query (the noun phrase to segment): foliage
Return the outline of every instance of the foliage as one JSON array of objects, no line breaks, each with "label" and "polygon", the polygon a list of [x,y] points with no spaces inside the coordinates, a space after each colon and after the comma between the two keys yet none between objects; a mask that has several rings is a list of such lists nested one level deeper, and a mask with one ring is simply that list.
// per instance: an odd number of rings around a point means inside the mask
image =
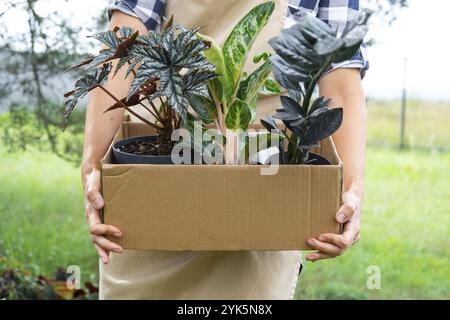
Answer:
[{"label": "foliage", "polygon": [[[362,216],[361,239],[358,244],[338,259],[306,264],[297,286],[296,299],[338,299],[342,298],[395,299],[449,299],[450,277],[448,247],[448,234],[450,202],[450,182],[447,178],[450,173],[450,152],[431,152],[419,150],[400,151],[396,148],[368,147],[365,195]],[[366,285],[369,275],[367,268],[374,265],[381,269],[381,288],[370,290]],[[436,122],[429,121],[429,124],[444,128],[446,122],[442,119]],[[369,118],[372,112],[369,104],[368,110]],[[448,134],[445,141],[450,144]],[[384,110],[389,115],[389,107]],[[374,116],[381,114],[375,110]],[[386,127],[381,124],[380,129]]]},{"label": "foliage", "polygon": [[197,109],[207,110],[201,120],[207,124],[213,123],[218,132],[231,148],[220,147],[227,163],[236,163],[242,160],[238,155],[238,150],[247,147],[240,142],[249,140],[246,131],[251,123],[256,119],[256,102],[259,94],[275,93],[279,95],[278,86],[269,78],[272,64],[269,59],[270,54],[263,52],[252,59],[255,64],[261,63],[250,75],[243,71],[248,59],[248,55],[258,35],[268,22],[276,5],[273,1],[268,1],[255,7],[246,14],[234,27],[226,39],[222,48],[212,39],[204,35],[198,34],[202,39],[211,43],[210,48],[204,53],[207,59],[214,64],[219,77],[208,81],[208,87],[211,98],[204,97],[190,103]]},{"label": "foliage", "polygon": [[216,66],[216,71],[220,74],[219,78],[209,81],[209,87],[213,100],[207,103],[216,107],[216,111],[212,116],[217,128],[223,135],[227,129],[234,131],[246,130],[251,122],[256,117],[256,99],[259,91],[264,85],[270,74],[271,65],[267,55],[263,58],[255,59],[255,62],[264,61],[252,74],[246,75],[242,70],[247,61],[247,57],[250,50],[259,33],[268,22],[274,9],[275,4],[272,0],[255,7],[242,18],[236,25],[228,36],[224,43],[223,48],[221,48],[211,39],[205,36],[201,37],[211,43],[211,47],[205,54],[208,59]]},{"label": "foliage", "polygon": [[67,120],[80,99],[84,97],[87,93],[101,85],[105,82],[112,68],[111,63],[106,63],[100,68],[95,70],[94,74],[88,74],[86,75],[75,83],[75,89],[67,93],[63,96],[67,99],[65,103],[65,110],[64,115]]},{"label": "foliage", "polygon": [[[106,29],[107,21],[106,11],[91,18],[89,23],[78,26],[68,17],[57,11],[38,10],[49,4],[50,0],[25,0],[23,1],[5,1],[0,3],[0,48],[3,56],[8,56],[0,60],[0,99],[0,108],[1,112],[9,108],[11,104],[26,106],[27,110],[35,113],[39,123],[49,129],[44,129],[42,134],[47,136],[45,144],[49,143],[53,151],[61,157],[70,159],[72,157],[60,152],[57,142],[67,133],[53,128],[64,126],[64,119],[53,117],[54,111],[53,102],[58,102],[59,92],[62,88],[61,78],[61,72],[69,67],[72,62],[88,52],[93,48],[93,38],[85,39],[84,34]],[[369,7],[375,12],[376,20],[387,22],[392,21],[401,9],[407,5],[407,0],[368,0]],[[20,30],[14,29],[14,25],[7,23],[7,19],[16,16],[26,16],[27,22]],[[71,0],[65,0],[65,5],[69,6],[78,5],[79,1]],[[37,143],[35,139],[30,138],[25,140],[30,143]],[[216,70],[220,74],[225,74],[224,70]],[[73,117],[70,125],[75,126]]]},{"label": "foliage", "polygon": [[[114,30],[96,34],[95,38],[102,42],[106,49],[102,49],[97,56],[89,57],[71,69],[87,65],[87,68],[96,68],[93,74],[87,74],[77,82],[73,91],[66,93],[66,108],[65,115],[68,119],[78,101],[88,92],[99,87],[117,102],[104,111],[109,111],[120,108],[124,108],[158,131],[161,143],[160,154],[169,154],[171,143],[170,139],[172,131],[188,120],[189,101],[195,101],[210,98],[207,86],[207,81],[216,77],[215,68],[202,53],[209,48],[209,43],[197,37],[198,28],[192,29],[186,29],[174,23],[172,17],[164,26],[161,32],[151,32],[147,35],[140,36],[131,28],[126,27],[114,28]],[[106,89],[103,84],[112,70],[111,60],[119,59],[114,74],[121,68],[128,64],[127,77],[132,73],[134,77],[127,97],[119,99]],[[194,109],[200,119],[204,119],[208,112],[202,105],[194,104]],[[148,119],[143,117],[132,110],[135,105],[141,105],[148,113]],[[157,98],[160,103],[159,109],[155,103]],[[144,99],[149,103],[149,107],[143,104]]]},{"label": "foliage", "polygon": [[[444,299],[448,297],[450,283],[447,233],[450,207],[450,182],[448,178],[450,167],[450,153],[411,150],[399,152],[396,148],[382,148],[369,146],[367,157],[366,195],[363,211],[361,242],[338,259],[313,263],[306,263],[297,287],[296,299],[349,298],[354,297],[376,299]],[[0,190],[0,219],[8,222],[0,224],[0,252],[7,260],[0,260],[0,264],[9,268],[30,270],[34,275],[52,275],[58,266],[80,265],[83,283],[88,280],[98,284],[98,259],[86,227],[83,211],[83,192],[80,182],[78,170],[50,152],[0,153],[0,167],[9,169],[0,171],[0,180],[3,186]],[[440,108],[435,108],[436,117],[424,119],[442,135],[442,143],[450,146],[450,137],[446,135],[450,110],[447,103],[444,119]],[[382,275],[381,290],[370,290],[366,288],[367,277],[366,268],[373,264],[381,266]],[[369,118],[377,119],[384,111],[388,117],[395,104],[387,105],[381,110],[373,109],[370,101],[367,109]],[[379,130],[392,126],[394,132],[396,123],[389,122],[381,125]],[[385,227],[389,220],[389,228]],[[373,121],[374,126],[379,122]]]},{"label": "foliage", "polygon": [[[371,14],[364,12],[356,19],[350,22],[340,36],[326,23],[315,17],[308,15],[304,17],[296,24],[290,28],[282,31],[281,35],[269,40],[276,54],[269,58],[273,64],[273,72],[276,79],[288,92],[288,96],[280,96],[282,107],[272,116],[281,120],[290,132],[283,130],[284,138],[288,140],[288,162],[292,164],[309,163],[309,150],[317,145],[319,141],[333,134],[341,125],[343,114],[342,108],[329,109],[330,100],[326,100],[322,97],[317,98],[311,103],[313,93],[319,80],[329,69],[332,63],[338,63],[349,59],[357,52],[367,31],[367,20]],[[279,130],[275,122],[270,119],[260,121],[267,130]]]},{"label": "foliage", "polygon": [[63,268],[59,268],[52,279],[41,275],[35,276],[26,271],[17,269],[8,269],[0,270],[0,299],[13,300],[68,300],[72,299],[81,300],[94,300],[98,299],[98,288],[88,281],[85,284],[86,289],[69,289],[67,286],[67,276]]},{"label": "foliage", "polygon": [[[42,10],[48,0],[24,0],[22,1],[1,1],[0,6],[0,105],[0,112],[9,112],[8,119],[17,123],[8,122],[12,126],[6,129],[6,123],[2,125],[3,130],[18,132],[12,139],[6,140],[10,149],[37,148],[49,148],[57,155],[72,162],[78,162],[81,154],[81,145],[78,138],[81,133],[78,123],[69,130],[77,134],[71,145],[62,146],[61,141],[67,139],[67,132],[61,132],[60,128],[64,125],[64,120],[61,116],[64,110],[54,106],[61,103],[60,92],[68,77],[60,75],[72,62],[91,48],[91,42],[85,40],[83,33],[92,28],[97,28],[97,17],[92,17],[89,23],[79,26],[62,13],[56,10]],[[30,131],[30,126],[19,127],[19,118],[23,118],[25,112],[29,112],[26,117],[34,119],[38,123],[39,130],[35,132]],[[21,28],[15,28],[16,24],[8,22],[16,18],[26,20]],[[75,4],[76,0],[69,0],[64,3],[69,6]],[[85,116],[76,114],[76,118],[83,118]]]},{"label": "foliage", "polygon": [[64,111],[59,104],[51,102],[41,108],[44,110],[58,110],[58,112],[47,113],[47,117],[53,122],[44,123],[42,119],[33,112],[29,110],[28,106],[12,104],[5,113],[0,114],[0,139],[1,143],[8,152],[38,151],[53,152],[63,159],[77,166],[81,163],[81,157],[83,140],[84,122],[84,111],[77,111],[72,114],[72,124],[63,132],[61,132],[61,116]]}]

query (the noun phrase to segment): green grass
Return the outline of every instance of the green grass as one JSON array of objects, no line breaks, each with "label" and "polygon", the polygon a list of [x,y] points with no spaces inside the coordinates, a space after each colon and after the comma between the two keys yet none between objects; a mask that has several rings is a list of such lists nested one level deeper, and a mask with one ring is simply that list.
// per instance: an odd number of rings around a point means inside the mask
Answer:
[{"label": "green grass", "polygon": [[[366,197],[363,215],[362,241],[349,252],[338,259],[307,264],[298,285],[296,297],[300,299],[320,298],[368,298],[373,299],[450,298],[450,244],[448,239],[450,202],[450,154],[415,151],[399,152],[395,150],[369,148]],[[58,266],[80,265],[84,281],[90,279],[97,281],[97,260],[85,224],[78,169],[51,155],[42,153],[8,154],[2,153],[0,161],[2,186],[0,190],[0,232],[1,236],[0,255],[6,256],[6,265],[26,268],[34,273],[52,274]],[[378,265],[381,269],[381,290],[367,290],[366,285],[367,275],[366,270],[369,265]]]},{"label": "green grass", "polygon": [[[298,283],[296,297],[300,299],[344,298],[393,299],[450,299],[450,243],[448,237],[450,226],[450,154],[409,151],[400,152],[393,150],[370,148],[368,154],[366,192],[362,221],[361,241],[349,252],[337,259],[306,264],[304,273]],[[366,286],[368,275],[365,270],[372,265],[379,266],[381,271],[381,289],[369,290]]]},{"label": "green grass", "polygon": [[[379,143],[393,145],[398,144],[398,129],[399,103],[370,101],[368,105],[370,146],[368,153],[366,191],[362,225],[362,239],[356,247],[338,259],[307,264],[297,286],[296,299],[391,299],[396,298],[450,299],[450,243],[448,239],[450,204],[450,153],[414,150],[400,151],[396,149],[376,147]],[[78,169],[51,154],[34,152],[7,153],[0,148],[0,248],[0,266],[24,268],[35,274],[51,275],[57,267],[80,266],[82,273],[82,282],[89,280],[98,281],[96,254],[92,246],[85,222],[82,194]],[[450,108],[448,104],[411,101],[408,105],[407,134],[409,144],[450,147],[448,123],[450,123]],[[366,288],[367,268],[372,265],[380,266],[381,272],[381,289],[370,290]]]},{"label": "green grass", "polygon": [[[415,147],[445,148],[450,151],[449,126],[450,121],[450,104],[447,102],[428,102],[417,100],[408,100],[406,109],[405,132],[405,142],[408,146]],[[401,103],[398,101],[385,101],[369,100],[367,104],[368,108],[368,139],[369,143],[377,145],[398,145],[400,142],[400,119]]]},{"label": "green grass", "polygon": [[37,274],[53,275],[57,267],[66,267],[70,265],[76,265],[80,266],[83,277],[82,281],[92,280],[96,281],[97,267],[96,255],[89,238],[86,225],[82,200],[82,189],[79,177],[79,169],[51,154],[45,153],[31,152],[11,154],[0,152],[0,221],[0,256],[6,256],[6,264],[10,267],[21,267]]}]

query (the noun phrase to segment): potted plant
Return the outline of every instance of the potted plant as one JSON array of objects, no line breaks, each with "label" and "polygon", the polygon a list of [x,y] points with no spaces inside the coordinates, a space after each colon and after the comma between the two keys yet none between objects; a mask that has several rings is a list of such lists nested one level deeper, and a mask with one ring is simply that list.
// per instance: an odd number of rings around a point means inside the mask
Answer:
[{"label": "potted plant", "polygon": [[[101,217],[104,223],[119,226],[125,237],[110,239],[128,249],[165,250],[278,250],[309,249],[304,240],[328,232],[339,233],[339,226],[333,217],[341,204],[343,168],[330,141],[324,141],[323,150],[330,155],[331,166],[288,165],[263,167],[250,165],[224,166],[121,166],[113,163],[110,150],[101,161],[102,193],[106,203]],[[259,32],[267,22],[273,10],[273,1],[257,6],[238,23],[221,48],[210,39],[197,32],[195,37],[203,43],[209,43],[210,47],[198,55],[210,62],[205,70],[215,70],[217,77],[212,76],[201,84],[205,94],[197,95],[177,95],[185,98],[190,106],[184,119],[182,115],[184,108],[174,109],[181,120],[180,125],[190,133],[198,131],[204,133],[213,126],[225,138],[226,164],[255,163],[252,159],[256,152],[256,163],[265,163],[258,154],[269,149],[258,144],[260,138],[269,138],[271,143],[281,138],[276,159],[283,158],[283,163],[312,164],[311,148],[336,130],[342,120],[342,109],[328,109],[329,102],[313,98],[314,87],[332,63],[346,60],[356,52],[366,31],[364,15],[350,24],[342,35],[338,36],[326,25],[315,18],[306,17],[297,25],[285,31],[271,42],[276,54],[260,53],[253,60],[261,65],[250,75],[242,72],[249,51]],[[260,91],[280,92],[270,77],[271,70],[280,85],[288,90],[288,96],[281,97],[283,106],[275,115],[285,123],[286,129],[270,117],[260,123],[268,130],[251,135],[250,125],[255,118],[256,98]],[[129,97],[116,106],[133,109],[125,104],[140,90],[147,90],[146,82],[154,73],[150,65],[145,66],[140,55],[132,53],[143,46],[131,45],[129,62],[131,67],[141,65],[136,71],[150,69],[140,77],[136,75]],[[133,130],[141,132],[142,124],[127,123],[122,135],[126,136]],[[150,93],[150,99],[163,90],[162,81],[157,80],[156,93]],[[177,103],[161,94],[168,107]],[[152,199],[144,195],[154,185]],[[284,213],[274,218],[274,214],[278,209]],[[287,199],[280,208],[279,198]],[[175,181],[169,177],[179,177],[181,181]],[[135,42],[145,42],[140,36]],[[157,33],[151,33],[151,37],[158,37]],[[101,78],[101,71],[95,78]],[[253,148],[255,140],[258,148]],[[186,31],[180,27],[179,32]]]},{"label": "potted plant", "polygon": [[329,69],[332,63],[338,63],[349,59],[355,55],[360,46],[367,31],[367,23],[370,13],[363,11],[355,21],[350,22],[339,37],[328,24],[309,14],[290,28],[285,30],[278,36],[270,40],[270,44],[277,53],[269,58],[273,65],[273,74],[280,85],[287,89],[288,95],[280,97],[282,106],[272,117],[283,121],[285,128],[281,129],[271,117],[261,120],[261,124],[268,130],[287,141],[287,153],[280,153],[282,163],[295,164],[330,164],[327,160],[309,151],[318,145],[320,141],[332,135],[341,125],[343,117],[343,108],[337,108],[329,109],[330,99],[326,100],[322,97],[313,98],[314,91],[319,80]]},{"label": "potted plant", "polygon": [[[95,88],[99,88],[115,100],[115,104],[106,109],[106,112],[122,107],[158,132],[156,136],[134,137],[116,142],[113,147],[114,158],[120,163],[138,163],[171,164],[171,153],[174,143],[171,139],[173,131],[181,127],[188,126],[188,122],[201,119],[206,122],[204,115],[208,113],[195,104],[194,113],[189,110],[189,99],[210,98],[207,86],[207,80],[214,79],[218,75],[214,72],[215,66],[208,61],[203,54],[210,46],[208,42],[196,36],[199,29],[187,29],[175,24],[172,17],[159,32],[151,32],[147,35],[140,35],[131,28],[123,27],[94,35],[106,48],[100,51],[98,55],[89,58],[71,69],[87,66],[87,69],[95,69],[76,82],[75,89],[65,94],[65,116],[67,120],[80,99]],[[104,83],[113,70],[111,60],[119,59],[113,75],[115,76],[118,70],[128,64],[126,76],[135,75],[128,96],[120,99],[105,88]],[[148,117],[143,116],[133,110],[133,107],[139,105],[147,112]]]},{"label": "potted plant", "polygon": [[249,75],[242,71],[248,59],[248,55],[258,35],[268,22],[274,10],[276,4],[272,1],[268,1],[255,7],[244,16],[236,25],[228,36],[221,48],[209,37],[199,34],[202,39],[211,43],[210,49],[205,52],[206,58],[215,65],[219,77],[208,80],[208,86],[211,96],[211,100],[204,96],[191,98],[191,104],[197,108],[211,111],[209,116],[218,132],[224,136],[227,147],[224,151],[226,163],[235,164],[239,162],[239,146],[238,142],[245,134],[250,124],[256,120],[256,102],[260,91],[264,90],[279,94],[278,89],[270,78],[272,64],[269,60],[269,53],[262,52],[252,59],[254,63],[261,63],[257,69]]}]

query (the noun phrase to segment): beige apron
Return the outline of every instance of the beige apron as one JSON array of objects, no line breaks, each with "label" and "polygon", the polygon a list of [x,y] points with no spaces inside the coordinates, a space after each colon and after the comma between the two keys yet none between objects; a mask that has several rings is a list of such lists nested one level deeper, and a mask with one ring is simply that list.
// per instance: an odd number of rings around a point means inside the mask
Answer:
[{"label": "beige apron", "polygon": [[[235,252],[193,251],[174,252],[125,250],[122,254],[111,253],[110,262],[106,267],[100,262],[100,299],[291,299],[294,293],[301,261],[300,251],[239,251]],[[234,25],[253,7],[267,1],[253,0],[168,0],[165,16],[174,15],[175,20],[187,27],[205,26],[201,32],[213,38],[221,46]],[[271,51],[267,41],[281,31],[284,26],[287,10],[288,0],[277,0],[275,10],[270,21],[260,34],[249,56],[266,51]],[[265,97],[258,102],[257,109],[259,116],[272,113],[279,102],[278,97]],[[244,68],[248,73],[256,67],[250,63]]]}]

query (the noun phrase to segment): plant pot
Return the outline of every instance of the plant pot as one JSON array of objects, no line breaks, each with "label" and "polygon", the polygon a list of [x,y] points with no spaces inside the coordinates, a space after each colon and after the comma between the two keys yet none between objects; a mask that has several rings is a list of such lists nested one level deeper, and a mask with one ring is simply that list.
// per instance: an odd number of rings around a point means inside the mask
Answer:
[{"label": "plant pot", "polygon": [[128,145],[140,140],[148,140],[152,142],[158,142],[158,136],[136,136],[117,141],[113,146],[113,152],[114,162],[118,164],[173,164],[172,160],[170,155],[163,156],[149,155],[142,155],[134,154],[122,151],[121,150],[122,146]]},{"label": "plant pot", "polygon": [[[325,158],[315,153],[310,152],[309,155],[309,159],[307,163],[304,164],[306,165],[330,165],[331,163]],[[284,153],[284,158],[282,163],[286,164],[288,163],[287,158],[287,152]]]},{"label": "plant pot", "polygon": [[309,159],[307,163],[305,164],[310,165],[330,165],[330,162],[325,158],[320,155],[313,153],[310,152],[309,155]]}]

